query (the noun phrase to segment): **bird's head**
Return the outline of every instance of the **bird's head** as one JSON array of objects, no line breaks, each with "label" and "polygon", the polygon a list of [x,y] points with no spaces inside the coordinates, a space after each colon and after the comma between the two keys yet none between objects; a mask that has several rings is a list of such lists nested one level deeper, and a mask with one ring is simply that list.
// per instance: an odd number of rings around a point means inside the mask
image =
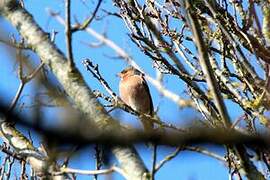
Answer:
[{"label": "bird's head", "polygon": [[128,77],[134,75],[142,75],[142,73],[138,70],[135,68],[131,66],[130,66],[126,68],[116,75],[118,75],[121,79],[125,79],[123,78]]}]

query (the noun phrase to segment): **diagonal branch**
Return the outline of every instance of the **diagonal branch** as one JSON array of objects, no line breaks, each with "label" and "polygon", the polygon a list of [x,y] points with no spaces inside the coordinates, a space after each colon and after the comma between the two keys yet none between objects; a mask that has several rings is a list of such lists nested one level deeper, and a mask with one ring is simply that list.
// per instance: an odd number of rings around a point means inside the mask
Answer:
[{"label": "diagonal branch", "polygon": [[199,57],[201,66],[205,76],[206,76],[206,80],[210,90],[212,93],[214,97],[214,101],[220,115],[223,122],[224,127],[229,127],[230,125],[230,121],[229,116],[222,97],[221,94],[220,89],[211,66],[209,59],[208,52],[203,39],[202,34],[199,23],[194,14],[192,11],[192,8],[188,1],[187,3],[186,1],[187,13],[187,14],[192,32],[198,49]]}]

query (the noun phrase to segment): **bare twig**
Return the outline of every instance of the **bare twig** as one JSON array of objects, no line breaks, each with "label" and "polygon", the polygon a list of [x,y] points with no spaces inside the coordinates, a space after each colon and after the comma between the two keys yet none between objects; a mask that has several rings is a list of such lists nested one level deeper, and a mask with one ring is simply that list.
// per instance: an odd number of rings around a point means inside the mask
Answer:
[{"label": "bare twig", "polygon": [[153,146],[152,160],[152,165],[151,176],[151,180],[154,180],[155,178],[156,168],[157,154],[157,147],[158,147],[155,143],[151,145]]},{"label": "bare twig", "polygon": [[20,180],[26,180],[27,179],[26,168],[26,162],[25,161],[21,161],[21,171]]},{"label": "bare twig", "polygon": [[[101,155],[102,157],[101,150],[102,152],[101,147],[99,144],[96,144],[95,147],[95,157],[96,163],[95,161],[96,169],[96,170],[100,170],[100,169],[102,165],[102,159]],[[98,178],[97,174],[94,175],[94,180],[97,180]]]},{"label": "bare twig", "polygon": [[12,171],[12,167],[15,161],[15,158],[10,156],[8,162],[8,164],[6,174],[6,179],[10,179],[11,171]]},{"label": "bare twig", "polygon": [[6,155],[5,158],[3,158],[1,166],[0,178],[1,180],[4,179],[6,172],[6,166],[10,157],[9,155]]},{"label": "bare twig", "polygon": [[83,64],[90,73],[91,71],[91,73],[101,84],[105,89],[111,96],[112,97],[113,97],[116,102],[118,99],[117,95],[113,91],[110,87],[108,83],[106,81],[101,75],[99,71],[98,65],[94,65],[89,59],[86,59],[82,61]]},{"label": "bare twig", "polygon": [[242,120],[246,118],[246,114],[243,115],[237,118],[237,120],[235,120],[235,121],[231,126],[232,129],[236,127],[240,122]]},{"label": "bare twig", "polygon": [[21,81],[18,89],[15,96],[12,101],[9,108],[9,111],[12,111],[15,107],[20,97],[22,92],[25,85],[26,84]]},{"label": "bare twig", "polygon": [[59,172],[55,172],[54,175],[59,175],[64,173],[73,174],[77,174],[90,175],[94,175],[109,174],[113,172],[117,172],[122,175],[122,176],[127,177],[125,172],[120,168],[115,166],[112,166],[112,167],[108,169],[98,170],[88,170],[74,169],[65,167],[61,168]]},{"label": "bare twig", "polygon": [[24,87],[25,87],[25,83],[26,84],[33,79],[36,75],[42,68],[44,64],[42,61],[41,64],[32,72],[28,75],[27,76],[23,76],[23,69],[22,65],[21,60],[19,60],[20,62],[18,70],[18,75],[20,80],[20,84],[15,96],[12,101],[12,103],[11,103],[9,108],[9,112],[13,110],[15,107],[20,97]]},{"label": "bare twig", "polygon": [[71,71],[72,70],[74,66],[73,52],[72,47],[72,40],[71,23],[70,15],[71,11],[71,7],[70,0],[66,0],[65,8],[66,12],[65,30],[66,38],[66,46],[67,58],[69,63],[69,67]]},{"label": "bare twig", "polygon": [[175,151],[167,156],[156,165],[155,170],[156,171],[158,171],[161,167],[165,165],[165,163],[166,163],[178,155],[183,148],[181,147],[177,147]]},{"label": "bare twig", "polygon": [[215,153],[211,152],[206,149],[201,147],[190,146],[186,146],[182,149],[185,150],[194,151],[200,153],[211,157],[223,162],[223,163],[227,163],[226,162],[225,158]]},{"label": "bare twig", "polygon": [[94,10],[94,11],[90,17],[85,20],[82,24],[79,24],[74,27],[73,27],[71,31],[73,32],[85,30],[91,23],[96,16],[97,13],[103,0],[98,0],[98,2],[95,9]]}]

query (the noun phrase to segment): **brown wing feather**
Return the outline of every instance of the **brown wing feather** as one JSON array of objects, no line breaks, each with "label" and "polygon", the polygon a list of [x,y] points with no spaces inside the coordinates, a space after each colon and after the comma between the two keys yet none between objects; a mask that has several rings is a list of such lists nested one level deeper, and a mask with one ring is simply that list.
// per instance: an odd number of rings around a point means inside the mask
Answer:
[{"label": "brown wing feather", "polygon": [[[149,88],[145,79],[142,74],[143,83],[142,81],[142,83],[145,88],[146,92],[147,93],[149,98],[150,108],[149,115],[153,116],[154,111],[153,107],[153,103]],[[146,132],[152,132],[154,127],[154,126],[153,122],[149,119],[148,118],[144,119],[143,117],[142,121],[144,128]]]},{"label": "brown wing feather", "polygon": [[142,74],[143,81],[143,85],[146,87],[146,91],[149,96],[150,100],[150,113],[149,111],[150,115],[153,115],[154,111],[153,107],[153,103],[149,88],[145,79]]}]

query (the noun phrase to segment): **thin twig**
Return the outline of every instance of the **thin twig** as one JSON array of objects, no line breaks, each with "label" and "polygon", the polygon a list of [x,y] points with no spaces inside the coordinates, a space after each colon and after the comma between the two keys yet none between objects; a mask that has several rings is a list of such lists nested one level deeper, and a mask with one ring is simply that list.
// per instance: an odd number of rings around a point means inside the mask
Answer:
[{"label": "thin twig", "polygon": [[156,170],[155,166],[156,168],[157,154],[157,146],[154,142],[153,147],[152,162],[151,178],[151,180],[154,180],[155,178],[155,174]]},{"label": "thin twig", "polygon": [[41,63],[33,72],[26,76],[23,76],[23,68],[21,62],[21,60],[19,66],[18,71],[18,75],[20,80],[20,84],[15,96],[12,101],[12,102],[9,107],[8,111],[11,112],[15,107],[18,101],[25,86],[30,80],[32,80],[41,69],[43,67],[44,63],[42,61]]},{"label": "thin twig", "polygon": [[69,66],[70,70],[72,70],[74,66],[73,54],[72,47],[72,40],[71,23],[70,15],[71,7],[70,0],[66,0],[65,6],[66,14],[65,28],[66,42],[67,60],[68,58]]},{"label": "thin twig", "polygon": [[6,174],[6,179],[10,179],[11,171],[12,171],[12,167],[15,161],[15,158],[11,156],[9,158]]},{"label": "thin twig", "polygon": [[[79,146],[76,146],[72,148],[67,154],[62,166],[67,167],[68,163],[69,163],[70,159],[75,153],[79,148]],[[44,146],[43,147],[44,149]]]},{"label": "thin twig", "polygon": [[81,31],[86,29],[91,23],[96,16],[97,13],[103,0],[99,0],[97,5],[92,15],[87,19],[82,23],[84,24],[78,25],[77,25],[71,29],[72,33],[77,31]]},{"label": "thin twig", "polygon": [[[102,161],[101,154],[101,148],[99,144],[96,144],[95,147],[95,155],[96,163],[95,161],[96,166],[96,170],[100,170],[102,164],[101,159]],[[98,178],[97,174],[94,175],[94,180],[97,180]]]},{"label": "thin twig", "polygon": [[233,129],[240,123],[241,119],[242,121],[245,117],[246,119],[246,114],[243,115],[237,118],[237,120],[235,120],[235,121],[231,126],[232,130]]},{"label": "thin twig", "polygon": [[6,165],[8,161],[8,159],[11,157],[8,155],[6,155],[4,159],[2,161],[1,167],[0,178],[1,180],[4,179],[6,172]]},{"label": "thin twig", "polygon": [[186,146],[182,149],[185,150],[194,151],[200,153],[201,153],[208,156],[212,157],[218,160],[224,162],[222,163],[226,163],[226,161],[224,157],[218,155],[218,154],[211,152],[204,148],[200,147],[188,146]]},{"label": "thin twig", "polygon": [[58,175],[66,173],[75,174],[92,175],[98,175],[105,174],[109,174],[113,172],[117,172],[122,175],[122,176],[127,177],[126,173],[120,168],[115,166],[112,166],[112,167],[108,169],[98,170],[88,170],[74,169],[65,167],[61,168],[59,172],[56,172],[52,174],[54,175]]},{"label": "thin twig", "polygon": [[[64,167],[66,168],[61,168],[61,171],[59,173],[72,173],[77,174],[90,175],[94,175],[107,174],[111,173],[115,171],[113,167],[109,169],[97,170],[86,170],[76,169],[68,168]],[[58,173],[57,173],[54,175],[58,175]]]},{"label": "thin twig", "polygon": [[25,161],[21,161],[21,172],[20,179],[22,180],[26,180],[27,179],[26,168],[26,162]]},{"label": "thin twig", "polygon": [[175,151],[167,156],[156,165],[155,170],[156,171],[158,171],[161,167],[165,165],[165,163],[166,163],[178,155],[182,149],[182,147],[177,147]]},{"label": "thin twig", "polygon": [[22,92],[25,85],[25,83],[21,81],[18,89],[15,96],[12,101],[9,107],[8,111],[11,112],[15,107],[20,97]]},{"label": "thin twig", "polygon": [[117,101],[118,97],[117,96],[110,87],[108,83],[106,81],[101,75],[99,71],[98,65],[94,65],[89,59],[86,59],[82,61],[83,64],[90,73],[91,71],[91,73],[101,84],[105,89],[111,96],[112,97]]}]

